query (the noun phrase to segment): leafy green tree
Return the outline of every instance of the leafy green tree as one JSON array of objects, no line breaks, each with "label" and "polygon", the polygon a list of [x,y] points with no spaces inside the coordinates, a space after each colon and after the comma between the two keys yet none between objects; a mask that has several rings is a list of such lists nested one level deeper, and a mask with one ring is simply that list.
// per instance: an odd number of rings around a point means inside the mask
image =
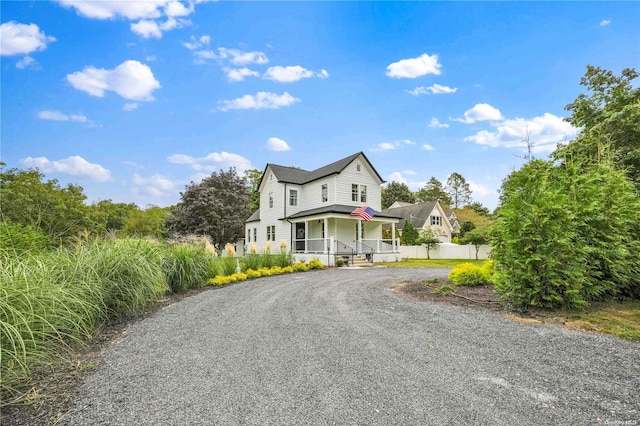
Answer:
[{"label": "leafy green tree", "polygon": [[475,248],[475,258],[478,259],[479,250],[482,245],[489,244],[490,238],[491,228],[483,226],[475,228],[465,233],[464,237],[460,239],[460,244],[472,244]]},{"label": "leafy green tree", "polygon": [[159,238],[166,236],[166,220],[169,213],[169,208],[163,208],[156,206],[151,206],[144,210],[137,209],[130,214],[122,230],[123,234],[135,236],[151,236]]},{"label": "leafy green tree", "polygon": [[396,201],[402,202],[415,203],[415,196],[406,184],[394,181],[392,181],[384,188],[382,188],[381,200],[382,208],[385,209],[392,205]]},{"label": "leafy green tree", "polygon": [[245,170],[244,174],[243,179],[247,188],[247,190],[250,196],[250,200],[249,204],[251,213],[258,210],[260,205],[260,197],[258,189],[261,180],[263,175],[263,171],[256,169]]},{"label": "leafy green tree", "polygon": [[405,222],[402,229],[400,245],[415,245],[420,236],[418,230],[411,224],[409,220],[405,220]]},{"label": "leafy green tree", "polygon": [[427,258],[430,259],[430,251],[436,248],[442,242],[431,228],[420,229],[420,236],[416,243],[425,247],[427,251]]},{"label": "leafy green tree", "polygon": [[82,231],[94,229],[95,225],[88,208],[84,203],[85,197],[82,187],[70,184],[65,187],[61,187],[57,180],[46,180],[43,174],[36,169],[21,170],[14,168],[7,170],[3,170],[4,164],[0,164],[0,207],[2,218],[11,220],[13,223],[30,226],[46,235],[55,243],[68,241],[78,236]]},{"label": "leafy green tree", "polygon": [[90,209],[94,214],[94,220],[106,231],[118,231],[122,230],[132,214],[141,211],[135,203],[113,203],[110,199],[100,201],[91,205]]},{"label": "leafy green tree", "polygon": [[457,172],[454,172],[448,177],[446,185],[446,192],[450,198],[452,207],[457,209],[472,202],[471,196],[472,192],[465,178]]},{"label": "leafy green tree", "polygon": [[181,200],[167,218],[167,227],[169,231],[184,234],[206,235],[211,237],[213,243],[219,251],[227,242],[235,242],[244,236],[244,221],[250,215],[249,197],[244,180],[238,176],[235,169],[231,168],[227,171],[214,172],[199,183],[191,182],[181,194]]},{"label": "leafy green tree", "polygon": [[553,158],[560,159],[569,155],[575,160],[577,156],[597,163],[603,154],[603,149],[610,151],[613,155],[613,163],[619,168],[626,171],[636,187],[640,187],[640,87],[634,87],[632,81],[640,76],[635,69],[625,68],[618,77],[610,71],[589,65],[585,74],[582,78],[580,84],[588,89],[589,94],[581,94],[564,108],[572,113],[567,119],[573,125],[582,129],[581,133],[565,147],[556,151]]},{"label": "leafy green tree", "polygon": [[435,177],[431,177],[429,181],[422,188],[416,192],[416,199],[422,202],[429,202],[438,201],[441,205],[446,206],[450,206],[452,203],[452,201],[448,194],[445,191],[442,183]]},{"label": "leafy green tree", "polygon": [[464,207],[474,211],[479,214],[479,215],[488,217],[492,215],[491,214],[490,210],[479,202],[474,202]]}]

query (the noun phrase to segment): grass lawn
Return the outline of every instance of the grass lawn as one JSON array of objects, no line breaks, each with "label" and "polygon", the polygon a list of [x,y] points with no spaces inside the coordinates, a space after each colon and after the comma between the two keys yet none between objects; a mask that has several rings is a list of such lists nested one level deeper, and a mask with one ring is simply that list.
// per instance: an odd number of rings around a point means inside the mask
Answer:
[{"label": "grass lawn", "polygon": [[556,312],[556,314],[562,315],[565,319],[565,325],[611,334],[630,340],[640,341],[640,300],[628,300],[626,301],[615,301],[595,303],[590,307],[581,312],[569,311]]},{"label": "grass lawn", "polygon": [[481,266],[486,260],[450,259],[404,259],[398,262],[392,262],[376,263],[379,265],[391,267],[429,267],[452,268],[462,263],[467,262]]}]

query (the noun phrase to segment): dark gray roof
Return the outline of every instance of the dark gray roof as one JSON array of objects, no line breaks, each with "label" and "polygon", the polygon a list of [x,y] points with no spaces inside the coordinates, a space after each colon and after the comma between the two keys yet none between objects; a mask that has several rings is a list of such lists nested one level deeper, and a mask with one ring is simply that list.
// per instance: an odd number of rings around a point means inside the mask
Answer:
[{"label": "dark gray roof", "polygon": [[248,218],[247,218],[245,222],[253,222],[260,221],[260,210],[258,209]]},{"label": "dark gray roof", "polygon": [[[301,218],[320,214],[335,213],[340,214],[344,214],[349,215],[358,206],[346,205],[330,205],[299,212],[290,216],[289,215],[289,219]],[[386,213],[383,211],[381,212],[375,212],[374,217],[397,219],[401,217],[392,213]]]},{"label": "dark gray roof", "polygon": [[279,182],[297,184],[302,185],[322,178],[328,176],[342,172],[345,168],[359,156],[362,155],[381,182],[385,182],[362,151],[312,171],[308,171],[293,167],[282,166],[274,164],[268,163],[265,168],[270,167]]},{"label": "dark gray roof", "polygon": [[424,203],[413,204],[409,206],[406,206],[389,209],[385,209],[381,212],[384,214],[391,214],[401,218],[399,226],[403,227],[406,220],[409,220],[412,225],[417,228],[422,228],[428,219],[436,204],[436,202],[428,202]]}]

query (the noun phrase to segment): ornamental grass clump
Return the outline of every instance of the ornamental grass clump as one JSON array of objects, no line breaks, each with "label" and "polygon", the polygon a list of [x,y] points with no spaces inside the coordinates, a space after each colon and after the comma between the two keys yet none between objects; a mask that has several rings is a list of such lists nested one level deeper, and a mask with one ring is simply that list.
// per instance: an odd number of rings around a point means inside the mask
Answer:
[{"label": "ornamental grass clump", "polygon": [[173,292],[177,293],[200,287],[206,284],[208,278],[218,275],[218,263],[216,258],[202,245],[185,244],[170,245],[166,250],[163,261],[163,271],[170,288]]},{"label": "ornamental grass clump", "polygon": [[246,271],[250,269],[255,270],[259,270],[262,266],[262,256],[254,253],[252,254],[248,254],[243,257],[241,262],[242,264],[242,269]]}]

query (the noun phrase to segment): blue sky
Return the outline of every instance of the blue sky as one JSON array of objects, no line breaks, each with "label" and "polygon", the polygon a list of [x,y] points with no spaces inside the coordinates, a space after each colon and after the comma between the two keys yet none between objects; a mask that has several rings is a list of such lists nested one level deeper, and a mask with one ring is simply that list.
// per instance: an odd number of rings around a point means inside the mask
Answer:
[{"label": "blue sky", "polygon": [[528,133],[537,157],[544,157],[560,142],[571,139],[577,130],[562,121],[565,106],[584,90],[578,83],[588,64],[620,72],[625,66],[640,69],[640,3],[634,2],[435,2],[405,3],[383,2],[179,2],[171,0],[125,1],[1,1],[1,118],[2,160],[10,167],[38,167],[49,177],[83,186],[89,202],[103,200],[165,206],[176,203],[185,185],[220,169],[264,168],[268,162],[311,170],[362,150],[385,179],[405,182],[415,191],[433,176],[445,182],[448,175],[457,171],[470,182],[475,200],[495,209],[501,180],[523,163],[523,139]]}]

